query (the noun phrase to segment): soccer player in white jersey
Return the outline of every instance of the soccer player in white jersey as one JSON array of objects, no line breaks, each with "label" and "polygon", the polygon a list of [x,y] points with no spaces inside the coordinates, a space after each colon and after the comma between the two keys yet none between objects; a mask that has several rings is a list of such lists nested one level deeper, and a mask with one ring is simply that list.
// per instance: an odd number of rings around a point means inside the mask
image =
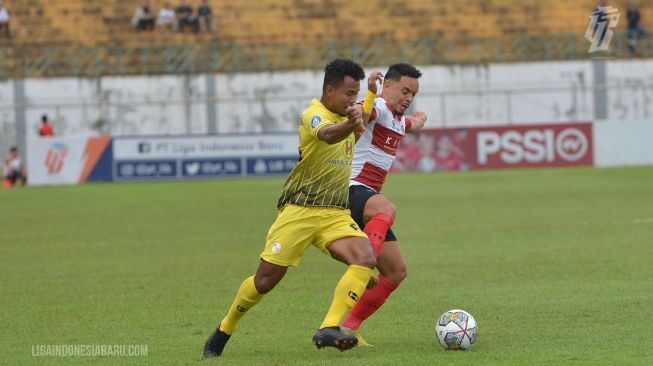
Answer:
[{"label": "soccer player in white jersey", "polygon": [[426,121],[426,114],[418,111],[412,116],[404,115],[418,91],[421,72],[411,65],[403,63],[390,65],[383,81],[383,89],[380,96],[376,97],[376,82],[382,80],[382,74],[376,71],[371,74],[368,84],[368,93],[363,104],[363,118],[368,124],[364,131],[359,132],[354,154],[349,191],[349,206],[353,218],[368,236],[377,257],[377,267],[380,273],[377,287],[366,291],[342,323],[343,331],[357,336],[359,346],[370,345],[360,337],[358,330],[363,322],[381,307],[388,297],[399,285],[406,276],[406,264],[401,254],[396,236],[391,229],[396,213],[395,205],[380,193],[400,142],[406,133],[416,131],[422,128]]}]

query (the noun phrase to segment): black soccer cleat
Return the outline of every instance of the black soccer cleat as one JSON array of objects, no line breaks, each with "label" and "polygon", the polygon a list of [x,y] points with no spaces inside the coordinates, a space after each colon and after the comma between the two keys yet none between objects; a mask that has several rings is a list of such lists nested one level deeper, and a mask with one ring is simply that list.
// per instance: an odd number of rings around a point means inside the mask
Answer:
[{"label": "black soccer cleat", "polygon": [[319,329],[318,330],[313,337],[313,344],[319,349],[326,347],[333,347],[338,348],[341,352],[352,348],[356,346],[358,341],[356,337],[352,335],[345,335],[338,326],[332,326]]},{"label": "black soccer cleat", "polygon": [[230,338],[231,335],[229,335],[224,332],[220,331],[218,326],[213,332],[206,341],[203,353],[204,357],[217,357],[221,355],[223,351],[226,344]]}]

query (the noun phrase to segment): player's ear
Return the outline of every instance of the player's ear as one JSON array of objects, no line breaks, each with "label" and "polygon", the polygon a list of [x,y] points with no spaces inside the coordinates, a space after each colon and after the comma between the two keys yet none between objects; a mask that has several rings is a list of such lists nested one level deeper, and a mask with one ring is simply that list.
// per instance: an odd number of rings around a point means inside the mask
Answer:
[{"label": "player's ear", "polygon": [[334,94],[335,88],[333,85],[329,84],[327,84],[325,90],[325,95],[328,96],[332,96]]}]

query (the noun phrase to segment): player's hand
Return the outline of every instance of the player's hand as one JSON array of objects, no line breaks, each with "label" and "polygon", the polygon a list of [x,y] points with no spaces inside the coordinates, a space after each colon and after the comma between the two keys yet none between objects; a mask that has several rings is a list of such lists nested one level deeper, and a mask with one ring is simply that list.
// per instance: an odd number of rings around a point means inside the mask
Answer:
[{"label": "player's hand", "polygon": [[353,106],[349,106],[348,108],[347,106],[346,112],[348,119],[348,123],[352,124],[357,129],[363,126],[363,122],[362,113],[361,109],[357,108]]},{"label": "player's hand", "polygon": [[372,92],[377,95],[377,82],[380,83],[383,81],[383,74],[379,71],[373,71],[370,75],[368,79],[368,91]]},{"label": "player's hand", "polygon": [[419,111],[418,111],[414,113],[414,116],[419,119],[423,120],[425,122],[427,120],[427,116],[425,112]]},{"label": "player's hand", "polygon": [[361,124],[357,125],[355,128],[356,139],[357,141],[359,137],[360,138],[365,131],[368,125],[368,123],[365,123],[364,119]]},{"label": "player's hand", "polygon": [[416,131],[424,127],[427,117],[426,113],[421,111],[417,111],[411,116],[407,116],[407,117],[410,121],[412,123],[412,127],[410,129],[411,132]]}]

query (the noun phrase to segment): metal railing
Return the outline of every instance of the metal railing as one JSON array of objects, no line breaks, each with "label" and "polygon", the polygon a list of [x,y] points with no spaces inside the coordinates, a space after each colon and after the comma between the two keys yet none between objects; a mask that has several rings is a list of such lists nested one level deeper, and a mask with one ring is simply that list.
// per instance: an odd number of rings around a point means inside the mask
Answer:
[{"label": "metal railing", "polygon": [[[0,79],[65,76],[80,77],[94,77],[116,75],[149,75],[172,74],[225,73],[298,70],[305,69],[320,70],[330,58],[347,57],[369,66],[385,65],[400,61],[421,65],[446,64],[481,64],[493,62],[512,62],[589,59],[592,55],[588,54],[589,44],[581,34],[558,34],[542,36],[530,36],[521,34],[513,37],[487,38],[472,37],[450,40],[426,37],[410,41],[402,41],[380,38],[367,42],[323,42],[311,44],[285,43],[238,43],[220,42],[129,47],[115,46],[78,47],[64,46],[40,47],[25,47],[17,45],[0,47]],[[648,58],[653,56],[653,40],[649,37],[640,40],[637,46],[637,57],[628,50],[626,34],[620,33],[613,38],[610,52],[602,53],[602,57],[625,59],[636,57]]]}]

